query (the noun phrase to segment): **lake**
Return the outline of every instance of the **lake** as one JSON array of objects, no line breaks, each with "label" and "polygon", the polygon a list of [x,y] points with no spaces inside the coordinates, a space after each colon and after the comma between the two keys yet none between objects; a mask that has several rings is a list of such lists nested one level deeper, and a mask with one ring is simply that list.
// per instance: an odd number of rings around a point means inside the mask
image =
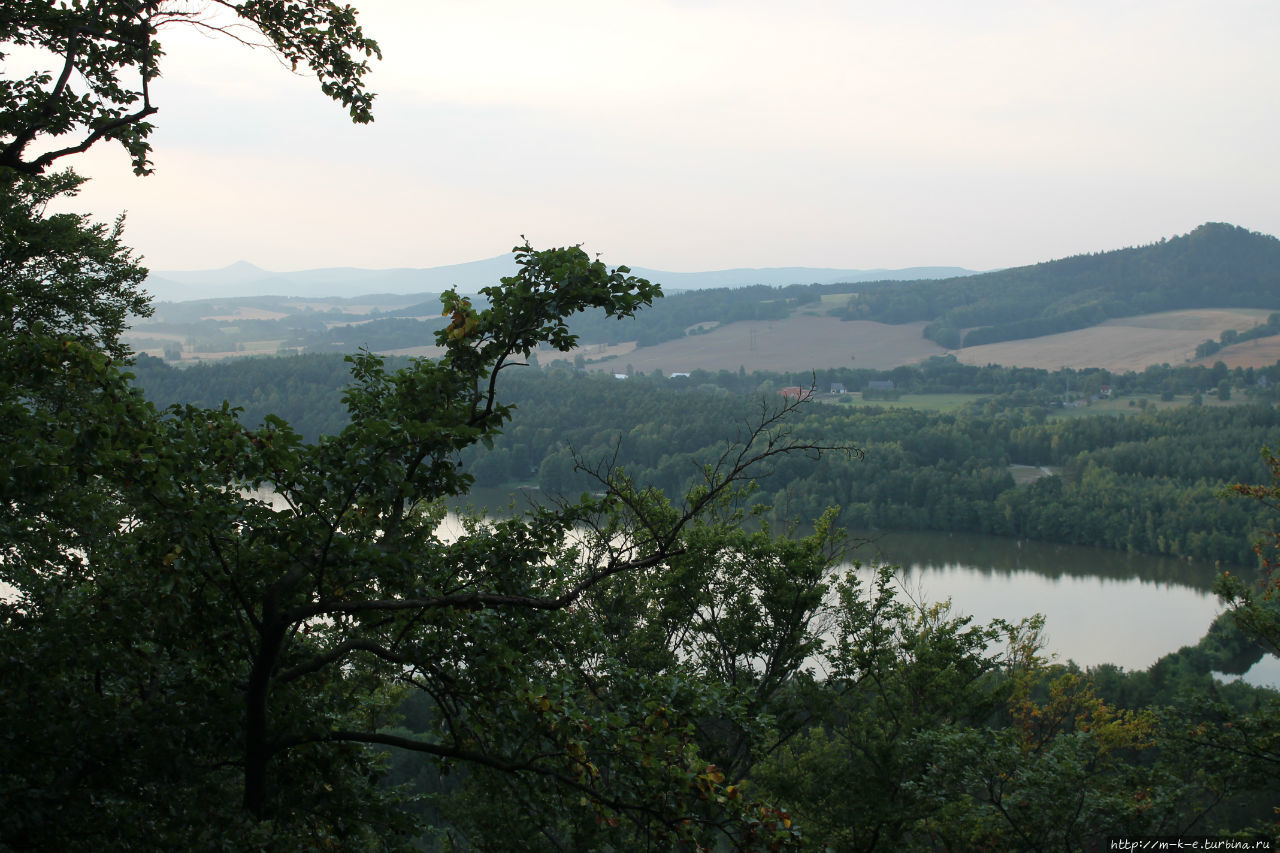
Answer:
[{"label": "lake", "polygon": [[[1012,622],[1038,612],[1046,617],[1047,652],[1085,667],[1109,662],[1131,670],[1146,669],[1163,655],[1198,642],[1222,608],[1209,588],[1220,570],[1210,562],[1124,553],[1085,546],[1059,545],[982,535],[921,532],[850,532],[851,557],[868,566],[877,562],[900,566],[899,579],[904,591],[919,600],[951,600],[954,613],[973,616],[980,623],[1001,617]],[[1280,659],[1266,655],[1244,678],[1251,683],[1280,687]],[[476,488],[471,497],[474,505],[503,508],[512,500],[510,491]]]},{"label": "lake", "polygon": [[[1209,562],[1122,553],[1106,549],[1044,543],[971,534],[898,533],[860,534],[868,540],[852,556],[901,565],[901,585],[915,596],[932,601],[950,598],[955,612],[972,616],[981,623],[1000,617],[1012,621],[1037,612],[1045,615],[1047,648],[1065,662],[1068,658],[1083,666],[1111,663],[1130,669],[1146,669],[1163,655],[1199,641],[1223,607],[1209,589],[1220,570]],[[1266,655],[1245,677],[1250,683],[1280,686],[1280,659]]]}]

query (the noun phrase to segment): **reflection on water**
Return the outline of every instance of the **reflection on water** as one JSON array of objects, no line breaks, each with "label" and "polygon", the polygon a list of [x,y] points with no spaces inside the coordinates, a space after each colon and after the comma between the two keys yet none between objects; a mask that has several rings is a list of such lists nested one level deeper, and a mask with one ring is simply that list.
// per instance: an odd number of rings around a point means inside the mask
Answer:
[{"label": "reflection on water", "polygon": [[997,573],[958,563],[928,567],[907,562],[900,575],[902,585],[914,599],[929,601],[950,599],[956,615],[967,615],[982,623],[999,618],[1014,622],[1038,612],[1046,617],[1045,637],[1048,649],[1062,660],[1071,659],[1082,665],[1113,663],[1129,669],[1145,669],[1166,653],[1198,641],[1219,611],[1217,599],[1205,592],[1175,585],[1092,577],[1049,577],[1030,571]]},{"label": "reflection on water", "polygon": [[1008,576],[1030,572],[1049,578],[1100,578],[1174,584],[1208,592],[1219,570],[1210,562],[1167,557],[1141,555],[1084,546],[1046,543],[975,534],[919,532],[866,533],[850,531],[851,541],[862,543],[853,554],[861,559],[878,556],[885,562],[931,569],[962,565],[981,573]]},{"label": "reflection on water", "polygon": [[[953,610],[983,623],[999,617],[1013,622],[1037,612],[1046,616],[1047,651],[1083,666],[1111,663],[1130,669],[1146,669],[1164,655],[1199,641],[1222,608],[1209,589],[1219,570],[1210,562],[1132,554],[1084,546],[1060,545],[973,534],[920,533],[851,533],[852,556],[865,564],[887,563],[901,566],[900,579],[905,591],[918,600],[952,600]],[[1280,686],[1280,659],[1266,655],[1245,677],[1250,683]],[[513,500],[509,490],[473,490],[471,503],[500,512]],[[517,494],[516,505],[527,505],[530,493]]]},{"label": "reflection on water", "polygon": [[[1111,663],[1130,669],[1146,669],[1162,656],[1199,641],[1222,608],[1210,587],[1219,570],[1208,562],[1129,554],[1083,546],[1057,545],[970,534],[910,533],[852,534],[850,538],[865,540],[853,556],[901,566],[900,578],[905,591],[920,600],[951,600],[955,612],[986,622],[999,617],[1013,622],[1036,612],[1045,615],[1047,650],[1084,666]],[[1267,655],[1244,677],[1252,684],[1280,685],[1280,659]]]}]

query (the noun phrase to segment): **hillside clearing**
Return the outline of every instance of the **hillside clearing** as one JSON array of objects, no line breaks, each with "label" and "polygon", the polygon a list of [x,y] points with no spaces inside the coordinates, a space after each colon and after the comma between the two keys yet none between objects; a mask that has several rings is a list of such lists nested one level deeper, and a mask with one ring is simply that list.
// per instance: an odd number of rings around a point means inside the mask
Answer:
[{"label": "hillside clearing", "polygon": [[[925,323],[891,325],[866,321],[845,322],[831,317],[798,316],[783,320],[733,323],[717,327],[712,331],[626,352],[623,347],[609,348],[617,358],[603,364],[587,365],[587,369],[621,373],[627,364],[646,373],[661,369],[664,375],[697,369],[745,371],[799,372],[832,367],[861,367],[885,369],[942,354],[946,351],[920,335]],[[588,359],[601,357],[592,346],[581,349]],[[540,360],[546,365],[549,354],[540,354]]]},{"label": "hillside clearing", "polygon": [[1226,364],[1227,368],[1268,366],[1280,361],[1280,335],[1243,342],[1227,347],[1212,356],[1196,360],[1191,363],[1209,366],[1220,361]]},{"label": "hillside clearing", "polygon": [[[1196,346],[1208,338],[1216,339],[1227,329],[1246,330],[1264,321],[1269,311],[1249,309],[1202,309],[1167,312],[1110,320],[1098,326],[1036,338],[988,344],[954,351],[957,359],[964,363],[977,365],[996,364],[1048,369],[1099,367],[1117,371],[1139,371],[1153,364],[1180,364],[1194,358]],[[1278,357],[1262,358],[1266,350],[1251,352],[1241,345],[1219,354],[1209,361],[1224,360],[1240,350],[1241,366],[1273,364]]]}]

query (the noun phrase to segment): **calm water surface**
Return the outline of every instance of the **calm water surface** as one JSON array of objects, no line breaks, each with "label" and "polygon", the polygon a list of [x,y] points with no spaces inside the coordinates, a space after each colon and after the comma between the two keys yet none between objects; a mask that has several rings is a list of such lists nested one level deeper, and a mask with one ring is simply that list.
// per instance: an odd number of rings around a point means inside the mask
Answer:
[{"label": "calm water surface", "polygon": [[[1131,554],[1081,546],[1058,545],[971,534],[921,533],[851,533],[851,557],[866,565],[882,563],[900,565],[899,580],[904,592],[921,601],[951,600],[954,614],[973,616],[979,623],[998,618],[1014,621],[1039,612],[1046,617],[1046,650],[1061,661],[1072,660],[1085,667],[1109,662],[1131,670],[1148,668],[1163,655],[1198,642],[1222,608],[1209,588],[1220,570],[1209,562]],[[1251,683],[1280,687],[1280,659],[1267,655],[1244,677]],[[510,503],[511,492],[479,489],[472,493],[474,505],[500,509]]]},{"label": "calm water surface", "polygon": [[[1045,615],[1048,650],[1084,666],[1111,663],[1130,669],[1146,669],[1164,654],[1198,642],[1222,608],[1209,589],[1219,570],[1208,562],[1125,554],[1105,549],[1041,543],[970,534],[886,533],[858,534],[867,541],[853,553],[856,558],[901,565],[900,581],[904,589],[915,597],[933,601],[950,598],[954,611],[984,622],[1000,617],[1012,621],[1037,612]],[[1280,660],[1266,656],[1246,676],[1251,683],[1280,685]]]}]

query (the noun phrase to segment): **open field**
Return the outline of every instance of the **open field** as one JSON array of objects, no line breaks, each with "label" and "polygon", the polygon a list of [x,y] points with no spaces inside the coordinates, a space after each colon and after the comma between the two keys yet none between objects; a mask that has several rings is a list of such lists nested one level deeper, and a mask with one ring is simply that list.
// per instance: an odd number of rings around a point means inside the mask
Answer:
[{"label": "open field", "polygon": [[[802,374],[814,369],[839,367],[890,368],[949,352],[922,337],[923,322],[895,325],[864,321],[843,322],[824,313],[833,306],[825,295],[822,303],[804,306],[787,320],[698,325],[707,331],[649,347],[637,348],[633,341],[610,346],[590,344],[569,355],[544,349],[537,354],[541,364],[582,354],[588,370],[605,372],[660,371],[666,376],[674,372],[739,370]],[[1102,367],[1116,371],[1141,370],[1152,364],[1214,363],[1221,360],[1230,367],[1267,366],[1280,361],[1280,336],[1255,340],[1229,347],[1208,358],[1194,361],[1194,348],[1207,339],[1217,339],[1226,328],[1243,332],[1263,322],[1270,312],[1263,309],[1204,309],[1158,313],[1114,320],[1095,327],[1038,338],[998,343],[951,351],[962,363],[1036,367],[1044,369]],[[189,353],[184,357],[202,360],[274,352],[280,341],[241,341],[242,349],[220,353]],[[149,331],[144,323],[125,336],[148,342],[141,350],[159,356],[154,340],[186,341],[182,336]],[[274,312],[260,308],[213,306],[219,320],[265,318]],[[388,351],[384,354],[439,357],[441,348],[427,345]]]},{"label": "open field", "polygon": [[237,306],[234,311],[220,314],[211,314],[203,319],[218,321],[232,321],[245,319],[252,320],[275,320],[290,316],[286,313],[248,306]]},{"label": "open field", "polygon": [[1046,466],[1036,466],[1017,464],[1010,464],[1008,469],[1016,485],[1026,485],[1047,476],[1052,476],[1058,472]]},{"label": "open field", "polygon": [[831,311],[841,309],[847,304],[854,294],[850,293],[837,293],[835,294],[822,294],[818,302],[800,306],[795,310],[797,314],[820,316],[828,316]]},{"label": "open field", "polygon": [[[268,340],[264,341],[241,341],[241,348],[234,350],[207,352],[197,352],[186,349],[182,355],[182,361],[205,361],[247,356],[276,355],[285,340]],[[185,342],[186,336],[166,333],[154,333],[142,339],[173,341],[181,345]],[[139,346],[132,344],[136,353],[144,354],[158,358],[164,358],[163,347],[151,346]],[[124,339],[126,343],[130,343],[130,335],[125,335]],[[144,336],[134,336],[139,339]]]},{"label": "open field", "polygon": [[1271,365],[1280,360],[1280,335],[1243,342],[1226,348],[1214,355],[1206,358],[1194,360],[1192,364],[1201,364],[1210,366],[1221,360],[1228,368]]},{"label": "open field", "polygon": [[[818,368],[845,366],[889,368],[944,353],[944,349],[920,336],[924,322],[895,326],[865,321],[844,322],[832,317],[799,316],[779,321],[734,323],[721,326],[710,332],[628,351],[615,347],[617,359],[586,367],[590,370],[623,371],[628,363],[637,371],[687,372],[695,369],[737,371],[741,365],[748,371],[803,372]],[[589,346],[582,351],[588,359],[601,358]],[[544,365],[549,355],[539,354]]]},{"label": "open field", "polygon": [[[701,369],[714,372],[744,367],[747,371],[802,372],[818,368],[850,366],[885,369],[949,352],[920,336],[925,323],[894,325],[801,314],[785,320],[768,322],[742,322],[718,326],[707,332],[639,349],[631,342],[608,346],[591,344],[567,355],[543,349],[538,355],[541,364],[582,353],[588,371],[626,372],[628,366],[646,374],[659,369],[664,375]],[[1152,364],[1182,364],[1193,358],[1195,346],[1229,328],[1244,331],[1264,321],[1270,312],[1262,309],[1205,309],[1157,313],[1113,320],[1091,328],[1037,338],[986,345],[951,351],[963,363],[1035,367],[1044,369],[1102,367],[1116,371],[1141,370]],[[1230,347],[1203,362],[1210,364],[1222,359],[1229,367],[1273,365],[1280,357],[1279,337],[1261,339]],[[402,355],[439,355],[435,346],[393,351]]]},{"label": "open field", "polygon": [[[697,369],[791,372],[827,367],[853,366],[882,369],[912,363],[947,351],[920,336],[924,323],[890,325],[865,321],[844,322],[833,317],[800,314],[784,321],[726,324],[707,333],[640,349],[628,343],[608,348],[588,347],[581,350],[588,361],[614,356],[607,361],[587,365],[587,369],[622,373],[628,364],[638,371],[686,372]],[[1193,358],[1195,346],[1229,328],[1244,331],[1264,321],[1270,312],[1262,309],[1207,309],[1158,313],[1108,321],[1096,327],[1032,339],[998,343],[952,351],[964,363],[1037,367],[1052,370],[1064,367],[1102,367],[1118,371],[1141,370],[1152,364],[1181,364]],[[1224,350],[1207,361],[1223,360],[1229,367],[1270,365],[1280,359],[1280,337],[1248,342]],[[543,364],[558,354],[540,353]]]},{"label": "open field", "polygon": [[1271,312],[1265,309],[1241,309],[1205,309],[1162,312],[1106,321],[1103,325],[1178,331],[1214,332],[1216,337],[1220,329],[1231,328],[1241,331],[1264,323]]},{"label": "open field", "polygon": [[[1225,329],[1246,330],[1264,321],[1270,311],[1249,309],[1202,309],[1159,313],[1112,320],[1094,327],[1037,338],[989,344],[955,351],[957,358],[964,363],[1035,367],[1047,369],[1101,367],[1116,371],[1141,370],[1152,364],[1180,364],[1194,358],[1195,347],[1208,338],[1217,339]],[[1279,356],[1264,360],[1261,349],[1257,354],[1242,355],[1241,359],[1256,356],[1257,360],[1240,361],[1241,366],[1273,364]],[[1242,347],[1231,347],[1208,361],[1226,360]]]}]

